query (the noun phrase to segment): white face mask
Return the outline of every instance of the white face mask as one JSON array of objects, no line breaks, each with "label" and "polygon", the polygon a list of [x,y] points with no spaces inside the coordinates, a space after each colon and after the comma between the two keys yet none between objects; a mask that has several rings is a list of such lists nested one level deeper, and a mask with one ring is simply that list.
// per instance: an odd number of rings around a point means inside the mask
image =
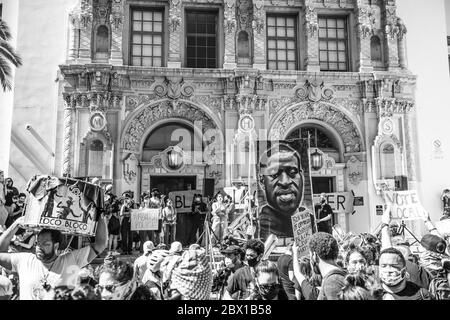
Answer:
[{"label": "white face mask", "polygon": [[382,282],[386,285],[390,287],[393,287],[401,283],[405,278],[405,274],[403,271],[406,269],[402,269],[401,271],[396,270],[390,271],[380,271],[380,278]]}]

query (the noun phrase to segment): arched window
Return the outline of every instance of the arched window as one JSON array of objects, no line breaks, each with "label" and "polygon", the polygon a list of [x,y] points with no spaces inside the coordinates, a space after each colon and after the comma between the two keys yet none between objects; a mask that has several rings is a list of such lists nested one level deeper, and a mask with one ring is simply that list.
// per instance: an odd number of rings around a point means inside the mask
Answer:
[{"label": "arched window", "polygon": [[310,137],[310,143],[311,147],[316,147],[324,151],[338,151],[339,149],[338,145],[333,137],[320,127],[318,126],[306,126],[295,130],[286,138],[287,140],[299,138],[308,138],[308,134]]},{"label": "arched window", "polygon": [[88,152],[88,157],[87,161],[88,165],[87,175],[90,177],[103,177],[103,170],[104,164],[103,162],[104,146],[103,142],[99,140],[93,140],[89,143]]},{"label": "arched window", "polygon": [[109,52],[109,31],[107,27],[103,25],[98,27],[97,31],[96,40],[96,52],[107,53]]},{"label": "arched window", "polygon": [[251,63],[250,58],[250,46],[249,35],[246,31],[242,30],[238,33],[237,44],[237,60],[238,64],[249,64]]},{"label": "arched window", "polygon": [[[181,123],[167,123],[158,127],[149,134],[143,146],[143,155],[142,162],[150,162],[153,157],[166,149],[170,146],[178,146],[183,149],[184,152],[193,152],[195,151],[201,153],[203,149],[201,138],[195,135],[192,127]],[[193,155],[198,159],[197,158],[197,154]]]},{"label": "arched window", "polygon": [[396,175],[396,167],[395,150],[393,145],[391,144],[386,144],[382,147],[381,154],[381,168],[382,178],[385,179],[394,179]]},{"label": "arched window", "polygon": [[380,37],[376,35],[375,35],[371,37],[371,60],[375,62],[382,62],[382,49]]}]

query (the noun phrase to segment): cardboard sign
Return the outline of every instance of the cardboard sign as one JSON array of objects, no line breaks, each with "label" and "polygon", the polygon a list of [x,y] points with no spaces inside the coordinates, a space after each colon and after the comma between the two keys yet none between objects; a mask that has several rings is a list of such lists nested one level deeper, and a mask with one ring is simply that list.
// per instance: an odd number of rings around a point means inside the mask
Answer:
[{"label": "cardboard sign", "polygon": [[311,220],[311,216],[310,218],[311,213],[309,210],[305,210],[296,214],[292,218],[292,222],[294,234],[294,240],[297,244],[299,257],[307,254],[309,250],[308,249],[308,241],[312,233]]},{"label": "cardboard sign", "polygon": [[137,231],[152,230],[158,230],[158,224],[160,209],[132,209],[131,212],[131,230]]},{"label": "cardboard sign", "polygon": [[422,219],[426,216],[426,212],[421,203],[420,202],[418,194],[416,190],[411,190],[407,191],[393,191],[384,193],[384,198],[387,204],[391,204],[392,219],[403,220],[413,220]]},{"label": "cardboard sign", "polygon": [[[95,234],[98,220],[97,207],[102,205],[103,201],[103,193],[100,187],[86,182],[73,179],[40,176],[42,177],[32,179],[29,183],[28,191],[30,191],[25,213],[24,224],[29,227],[46,228],[55,229],[68,234],[84,236],[94,236]],[[55,187],[51,189],[47,188],[51,185]]]},{"label": "cardboard sign", "polygon": [[[171,198],[174,208],[176,209],[177,213],[190,213],[192,210],[192,204],[194,197],[195,194],[202,194],[202,191],[198,190],[188,190],[186,191],[174,191],[169,193],[168,196],[170,200]],[[205,203],[205,199],[203,199]]]},{"label": "cardboard sign", "polygon": [[[349,213],[353,212],[353,204],[354,198],[352,193],[350,192],[342,192],[338,193],[332,193],[326,194],[327,203],[329,204],[333,211],[334,212],[342,212]],[[320,195],[315,195],[313,199],[313,200],[315,204],[319,204],[320,202]]]},{"label": "cardboard sign", "polygon": [[231,196],[233,202],[234,202],[236,210],[237,209],[241,209],[245,208],[245,201],[243,201],[244,196],[246,193],[247,188],[245,187],[238,188],[236,187],[226,187],[222,189],[226,194]]}]

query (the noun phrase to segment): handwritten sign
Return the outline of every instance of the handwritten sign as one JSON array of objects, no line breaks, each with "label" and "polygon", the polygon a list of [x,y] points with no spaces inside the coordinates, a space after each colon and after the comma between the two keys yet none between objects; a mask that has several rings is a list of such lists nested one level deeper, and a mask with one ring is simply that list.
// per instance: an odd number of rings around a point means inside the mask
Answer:
[{"label": "handwritten sign", "polygon": [[292,220],[294,239],[296,243],[298,248],[298,252],[299,256],[306,255],[308,252],[308,240],[312,234],[311,219],[310,217],[311,213],[309,210],[305,210],[296,214],[292,216]]},{"label": "handwritten sign", "polygon": [[235,187],[226,187],[222,189],[226,194],[231,196],[233,202],[236,206],[234,207],[237,209],[241,209],[245,208],[245,201],[243,201],[244,195],[246,191],[246,188],[244,187],[239,188]]},{"label": "handwritten sign", "polygon": [[410,190],[406,191],[392,191],[384,193],[384,198],[387,204],[391,205],[392,218],[400,220],[415,220],[424,218],[426,216],[426,212],[421,203],[420,202],[418,194],[416,190]]},{"label": "handwritten sign", "polygon": [[198,190],[188,190],[186,191],[174,191],[169,193],[168,195],[169,199],[171,199],[174,206],[178,214],[179,213],[190,213],[192,210],[192,205],[193,199],[195,194],[202,194],[202,191]]},{"label": "handwritten sign", "polygon": [[160,209],[132,209],[131,212],[131,230],[139,231],[142,230],[158,230],[158,225],[159,213]]},{"label": "handwritten sign", "polygon": [[[332,193],[326,194],[327,203],[328,203],[334,212],[341,212],[350,213],[354,211],[353,206],[354,199],[353,194],[350,192],[341,192],[339,193]],[[316,194],[313,198],[313,200],[315,204],[319,204],[320,202],[320,196]]]}]

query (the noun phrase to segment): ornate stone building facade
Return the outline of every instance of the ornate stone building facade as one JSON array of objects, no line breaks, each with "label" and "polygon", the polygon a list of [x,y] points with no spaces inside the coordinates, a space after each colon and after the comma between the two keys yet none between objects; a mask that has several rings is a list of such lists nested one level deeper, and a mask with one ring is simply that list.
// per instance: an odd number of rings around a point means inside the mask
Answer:
[{"label": "ornate stone building facade", "polygon": [[[414,93],[417,79],[408,70],[406,62],[405,36],[407,29],[396,13],[395,0],[175,0],[153,1],[123,0],[81,0],[70,13],[68,60],[60,66],[61,126],[58,133],[63,139],[63,148],[56,160],[62,173],[78,177],[100,176],[103,180],[115,183],[117,193],[133,189],[136,195],[158,185],[158,181],[172,177],[186,178],[192,188],[203,190],[205,179],[213,179],[216,191],[246,177],[246,171],[236,166],[236,159],[246,146],[241,144],[237,128],[249,118],[254,139],[284,139],[302,134],[302,130],[314,133],[328,141],[322,147],[318,137],[313,146],[324,157],[323,165],[313,172],[313,182],[321,191],[336,192],[350,191],[364,199],[355,217],[349,212],[339,214],[339,223],[356,231],[366,231],[367,223],[376,212],[375,206],[383,202],[377,193],[386,186],[401,189],[407,185],[413,188],[417,179],[414,159],[415,145],[413,137],[415,110]],[[192,142],[184,151],[194,151],[179,162],[174,148],[185,131]],[[172,134],[172,145],[161,146],[158,142],[165,132]],[[165,131],[164,127],[174,127],[172,132]]]}]

